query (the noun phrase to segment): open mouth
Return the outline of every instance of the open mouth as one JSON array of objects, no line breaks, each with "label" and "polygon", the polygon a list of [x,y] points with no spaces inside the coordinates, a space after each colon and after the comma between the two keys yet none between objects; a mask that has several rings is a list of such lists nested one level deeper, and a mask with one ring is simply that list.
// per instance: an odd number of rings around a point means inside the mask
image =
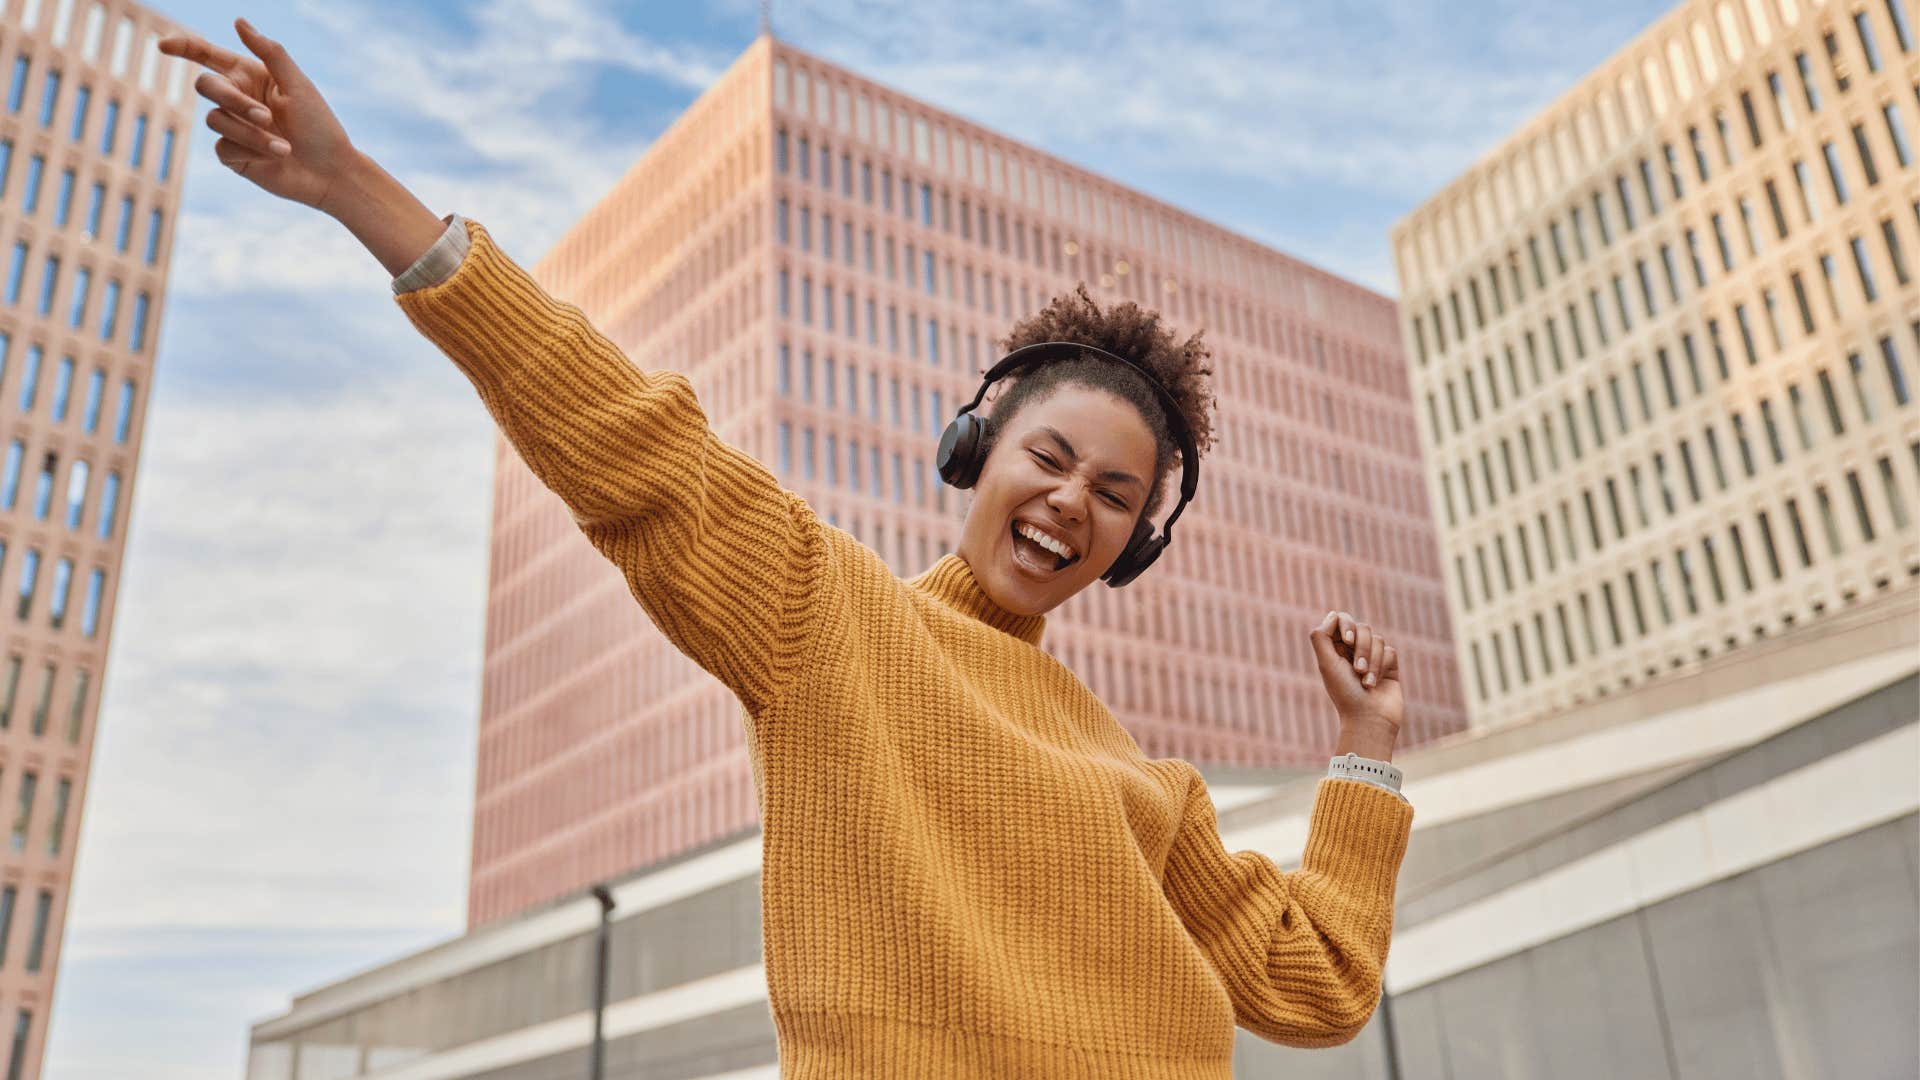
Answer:
[{"label": "open mouth", "polygon": [[1014,560],[1035,574],[1050,575],[1056,573],[1077,562],[1080,557],[1077,553],[1071,559],[1060,555],[1020,533],[1018,522],[1010,522],[1009,531],[1012,542]]}]

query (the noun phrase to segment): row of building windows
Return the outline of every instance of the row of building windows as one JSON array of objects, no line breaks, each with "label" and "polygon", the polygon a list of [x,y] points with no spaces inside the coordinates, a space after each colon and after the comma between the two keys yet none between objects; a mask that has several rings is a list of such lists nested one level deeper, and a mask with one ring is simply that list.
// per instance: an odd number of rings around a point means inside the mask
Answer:
[{"label": "row of building windows", "polygon": [[[44,347],[37,342],[27,345],[21,370],[17,401],[19,413],[30,416],[35,413],[43,371]],[[64,356],[55,369],[53,385],[49,399],[48,419],[55,424],[65,423],[68,415],[76,363],[72,355]],[[103,394],[108,376],[104,367],[94,366],[88,378],[81,419],[83,433],[93,434],[98,431]],[[129,434],[134,402],[135,383],[132,377],[123,377],[118,393],[113,429],[113,442],[124,445]],[[0,330],[0,386],[4,385],[8,371],[12,338],[8,332]]]},{"label": "row of building windows", "polygon": [[[1725,607],[1730,597],[1714,535],[1699,536],[1700,564],[1695,563],[1691,547],[1681,547],[1660,555],[1647,563],[1646,572],[1664,626],[1671,626],[1677,616],[1669,582],[1675,580],[1689,617],[1703,610],[1695,567],[1703,564],[1715,605]],[[1651,631],[1638,568],[1598,584],[1612,648],[1627,644],[1615,584],[1626,594],[1636,638],[1645,638]],[[1534,677],[1523,634],[1523,622],[1516,621],[1488,636],[1499,692],[1505,694],[1514,687],[1508,676],[1506,645],[1511,640],[1521,686],[1530,685]],[[1746,594],[1756,591],[1755,576],[1740,520],[1727,524],[1725,552]],[[1816,561],[1798,497],[1788,496],[1783,503],[1799,567],[1810,570]],[[1770,577],[1776,583],[1786,576],[1769,509],[1756,512],[1751,529],[1760,537]],[[1819,482],[1812,487],[1831,557],[1838,558],[1845,550],[1829,486]],[[1907,529],[1910,521],[1889,456],[1876,460],[1896,530]],[[1587,658],[1597,656],[1601,649],[1594,631],[1593,590],[1584,587],[1575,595]],[[1876,535],[1857,470],[1848,469],[1845,476],[1863,539],[1871,543]],[[1544,679],[1555,671],[1545,612],[1531,614],[1530,627]],[[1577,663],[1566,601],[1556,601],[1553,612],[1560,653],[1569,669]],[[1487,700],[1490,690],[1480,639],[1470,643],[1478,697]],[[1456,556],[1456,582],[1464,603],[1468,593],[1465,562]],[[1542,547],[1551,555],[1550,532],[1541,516]],[[1909,445],[1916,469],[1920,471],[1920,440]],[[1482,593],[1489,596],[1487,568],[1481,559]],[[1562,519],[1569,539],[1573,530],[1562,501]],[[1525,558],[1525,528],[1518,531]],[[1886,588],[1889,580],[1881,579],[1875,586]],[[1590,524],[1592,512],[1590,496],[1587,501]]]},{"label": "row of building windows", "polygon": [[[1666,84],[1673,85],[1672,108],[1680,108],[1694,97],[1696,83],[1704,91],[1718,82],[1723,57],[1738,66],[1746,47],[1733,2],[1722,0],[1711,19],[1695,19],[1685,29],[1676,20],[1670,39],[1646,43],[1637,74],[1630,61],[1614,80],[1591,79],[1588,99],[1563,109],[1563,119],[1520,143],[1402,241],[1400,255],[1403,272],[1417,264],[1430,275],[1461,260],[1464,252],[1500,228],[1498,223],[1522,218],[1550,193],[1572,185],[1582,169],[1607,159],[1628,139],[1638,139],[1649,124],[1663,119],[1670,111]],[[1833,89],[1843,94],[1851,88],[1856,62],[1872,73],[1883,67],[1874,6],[1854,6],[1850,20],[1825,23],[1820,32]],[[1778,0],[1777,23],[1766,0],[1745,0],[1749,34],[1757,49],[1770,44],[1776,24],[1782,31],[1799,21],[1798,0]],[[1914,36],[1901,0],[1881,0],[1887,30],[1903,54],[1913,52]],[[1802,51],[1795,56],[1794,67],[1810,107],[1818,108],[1811,61]],[[1715,126],[1726,140],[1725,110],[1717,111]],[[1690,39],[1697,72],[1685,56]],[[1858,44],[1858,62],[1852,55],[1848,35]],[[1850,21],[1853,33],[1845,36],[1840,29]]]},{"label": "row of building windows", "polygon": [[[93,270],[83,264],[76,269],[65,321],[70,329],[81,330],[85,324]],[[120,279],[112,278],[107,281],[99,313],[98,336],[103,343],[115,340],[120,315],[122,287]],[[58,291],[62,259],[57,255],[49,254],[45,256],[35,313],[42,316],[51,316]],[[144,350],[151,304],[151,294],[143,288],[135,295],[128,327],[127,348],[136,353]],[[12,250],[5,288],[5,300],[10,305],[18,305],[25,276],[29,246],[27,240],[19,240]]]},{"label": "row of building windows", "polygon": [[[1516,523],[1513,534],[1526,586],[1535,583],[1534,552],[1529,541],[1529,525],[1536,526],[1547,575],[1557,570],[1555,538],[1544,509],[1531,522]],[[1895,534],[1908,527],[1910,518],[1891,457],[1882,454],[1875,464]],[[1851,468],[1845,474],[1861,538],[1871,544],[1878,535],[1862,481]],[[1591,553],[1601,552],[1606,545],[1592,488],[1580,492]],[[1505,532],[1493,538],[1492,547],[1500,573],[1501,595],[1512,595],[1517,590]],[[1570,564],[1580,557],[1571,499],[1558,501],[1565,560]],[[1609,477],[1604,486],[1615,540],[1625,539],[1628,530],[1616,479]],[[1678,503],[1663,454],[1654,454],[1656,480],[1669,520],[1678,515]],[[1495,600],[1494,577],[1489,568],[1486,544],[1476,544],[1472,554],[1479,573],[1480,599],[1490,603]],[[1630,468],[1632,494],[1641,529],[1649,528],[1651,519],[1639,464]],[[1464,553],[1455,557],[1455,579],[1463,611],[1472,611],[1475,603]],[[1820,486],[1818,501],[1835,555],[1844,550],[1824,486]],[[1684,439],[1680,447],[1689,492],[1695,506],[1702,501],[1700,484]],[[1754,459],[1742,425],[1735,424],[1748,476],[1754,475]],[[1708,438],[1721,491],[1727,488],[1726,472],[1721,465],[1716,439]],[[1777,461],[1785,461],[1781,442],[1769,422],[1770,443]],[[1920,443],[1914,443],[1916,469],[1920,471]],[[1799,523],[1797,510],[1792,514],[1797,532]]]},{"label": "row of building windows", "polygon": [[[1464,431],[1459,390],[1463,388],[1469,417],[1477,423],[1482,415],[1475,365],[1463,366],[1459,387],[1451,374],[1443,382],[1449,425],[1443,423],[1436,392],[1425,395],[1429,424],[1436,446],[1450,433],[1456,437]],[[1517,402],[1527,393],[1542,386],[1538,339],[1533,328],[1522,332],[1533,387],[1524,389],[1519,364],[1512,344],[1503,345],[1511,400]],[[1874,256],[1863,237],[1856,234],[1849,243],[1860,299],[1870,306],[1883,294]],[[1787,274],[1802,335],[1811,340],[1821,328],[1802,269],[1789,266]],[[1835,256],[1825,252],[1816,254],[1829,319],[1838,323],[1846,314]],[[1782,303],[1775,287],[1764,285],[1758,289],[1772,353],[1777,354],[1788,348],[1788,334],[1782,329]],[[1913,280],[1892,218],[1886,218],[1878,231],[1896,284],[1904,286]],[[1731,304],[1732,319],[1750,367],[1762,359],[1754,318],[1745,301]],[[1720,315],[1710,315],[1703,321],[1724,381],[1729,378]],[[1883,339],[1881,349],[1896,396],[1904,399],[1906,382],[1892,339]],[[1499,381],[1492,355],[1483,355],[1481,368],[1494,415],[1503,409]],[[1542,335],[1547,341],[1556,374],[1566,369],[1555,318],[1547,315]],[[1696,392],[1702,390],[1692,330],[1677,335],[1692,374]],[[1588,354],[1575,308],[1570,304],[1567,313],[1576,360]],[[1672,365],[1666,345],[1654,349],[1670,399],[1674,399]],[[1621,324],[1630,332],[1633,316],[1615,277],[1616,297]],[[1596,292],[1593,319],[1602,347],[1609,341]],[[1642,302],[1650,318],[1657,310],[1648,280],[1642,275]],[[1633,360],[1632,369],[1645,394],[1644,360]],[[1913,204],[1916,225],[1920,225],[1920,203]]]},{"label": "row of building windows", "polygon": [[[48,614],[50,627],[57,630],[64,626],[74,568],[74,558],[62,556],[56,561],[50,589]],[[18,583],[18,596],[15,608],[17,620],[24,622],[31,617],[38,584],[38,574],[42,557],[39,548],[29,548],[24,555]],[[85,589],[80,629],[84,637],[93,638],[98,628],[98,618],[103,597],[106,572],[104,568],[94,567],[89,571]],[[7,549],[7,542],[0,539],[0,572],[4,572]]]},{"label": "row of building windows", "polygon": [[[903,337],[907,356],[918,360],[922,354],[922,342],[929,367],[940,367],[943,336],[939,322],[932,314],[925,317],[925,330],[919,311],[907,311],[903,335],[899,307],[887,303],[887,350],[899,357]],[[799,325],[833,331],[837,329],[856,342],[861,339],[858,330],[858,302],[850,290],[841,295],[845,301],[845,320],[835,322],[835,285],[822,281],[819,320],[814,319],[814,282],[809,275],[803,275],[799,292]],[[1344,426],[1339,414],[1348,409],[1371,412],[1375,407],[1346,400],[1334,404],[1331,393],[1322,388],[1317,393],[1301,390],[1319,406],[1319,415],[1312,417],[1331,430],[1342,430],[1359,438],[1367,438],[1369,427],[1350,418]],[[792,282],[787,267],[780,267],[776,281],[776,306],[784,319],[793,319]],[[879,345],[879,303],[873,295],[863,300],[866,311],[866,343]],[[801,360],[801,398],[807,402],[814,400],[814,375],[811,350],[804,350]],[[793,363],[788,345],[780,344],[780,394],[793,394]],[[946,417],[937,392],[926,430],[920,420],[920,400],[917,389],[914,398],[914,429],[937,435],[931,426],[944,421],[932,417]],[[966,334],[966,360],[974,372],[983,369],[977,331]],[[957,370],[960,346],[960,329],[948,322],[946,339],[950,366]],[[826,356],[826,402],[831,408],[836,393],[832,358]],[[852,381],[847,388],[847,408],[855,412],[859,388]],[[1002,276],[1002,312],[1010,300],[1010,282]],[[973,303],[973,282],[971,266],[968,270],[968,305]],[[1402,508],[1409,513],[1418,511],[1409,495]],[[879,403],[871,400],[872,417],[879,420]],[[1340,480],[1337,464],[1334,468],[1334,486],[1344,486]],[[846,371],[850,381],[857,379],[850,362]],[[1021,285],[1021,302],[1027,302],[1027,288]],[[989,287],[987,310],[994,311]],[[870,384],[876,384],[877,374],[869,372]],[[895,394],[899,394],[899,379],[894,378]],[[895,427],[900,427],[899,417],[895,417]]]},{"label": "row of building windows", "polygon": [[[39,786],[39,774],[30,768],[22,773],[16,796],[17,804],[10,837],[10,850],[15,853],[27,852]],[[72,781],[66,777],[59,777],[53,789],[51,814],[45,835],[33,845],[49,857],[57,857],[62,850],[68,809],[72,793]],[[4,945],[0,943],[0,969],[4,966]],[[4,780],[4,769],[0,767],[0,780]]]},{"label": "row of building windows", "polygon": [[[909,469],[901,452],[890,453],[891,469],[891,502],[906,502],[906,476],[911,473],[914,505],[927,507],[927,487],[932,483],[935,493],[934,508],[945,511],[946,507],[945,485],[939,478],[931,462],[916,457]],[[865,475],[870,478],[870,491],[874,498],[887,498],[883,453],[879,446],[868,444]],[[803,425],[800,434],[799,475],[806,480],[816,479],[816,440],[813,425]],[[824,470],[826,482],[839,487],[842,483],[839,434],[828,432],[824,436]],[[846,441],[846,490],[857,493],[863,490],[861,444],[858,439],[850,438]],[[779,424],[779,473],[784,476],[793,476],[795,461],[792,424],[782,419]]]},{"label": "row of building windows", "polygon": [[[915,160],[935,174],[955,176],[1053,217],[1063,219],[1200,267],[1215,276],[1279,286],[1270,276],[1281,271],[1276,260],[1249,257],[1252,244],[1242,250],[1213,242],[1196,231],[1033,163],[1003,155],[1000,149],[905,112],[883,100],[869,102],[866,94],[850,95],[846,86],[832,87],[840,108],[818,107],[808,91],[809,74],[804,69],[792,71],[795,87],[793,99],[800,116],[874,143],[880,150]],[[832,190],[834,173],[832,149],[822,140],[817,171],[811,140],[802,135],[790,162],[789,137],[784,128],[776,132],[774,154],[778,172],[796,171],[803,181],[818,177],[821,188]],[[932,183],[915,183],[902,174],[900,208],[902,216],[932,226]],[[877,188],[883,209],[894,210],[892,169],[884,167],[876,186],[871,163],[862,162],[862,197],[871,205]],[[842,195],[852,197],[854,168],[851,152],[841,151],[839,172]],[[787,64],[775,62],[775,107],[786,108]],[[942,193],[942,228],[951,232],[954,224],[950,199]],[[963,231],[971,227],[971,216],[963,209],[959,223]],[[814,83],[823,96],[831,92],[824,77]],[[1003,219],[1001,252],[1008,252]],[[868,125],[870,104],[878,123]],[[982,244],[988,236],[983,209]],[[948,169],[950,143],[953,168]]]},{"label": "row of building windows", "polygon": [[[50,889],[37,889],[33,919],[23,963],[25,972],[37,972],[41,969],[49,927],[53,897]],[[10,948],[15,909],[18,905],[18,888],[11,883],[0,887],[0,970],[5,970],[8,962],[18,951]],[[28,786],[23,776],[23,787]]]},{"label": "row of building windows", "polygon": [[[44,154],[35,153],[28,158],[21,188],[20,208],[25,215],[32,216],[38,212],[47,162]],[[58,192],[52,201],[52,224],[60,228],[66,228],[72,219],[73,198],[81,183],[76,167],[61,169]],[[96,180],[90,184],[86,210],[81,219],[81,236],[88,241],[99,237],[104,208],[109,198],[106,181]],[[134,194],[126,193],[119,199],[113,244],[116,252],[126,253],[130,243],[132,226],[136,216]],[[165,218],[163,211],[157,206],[148,210],[142,258],[149,265],[156,265]],[[4,203],[10,189],[15,146],[11,138],[0,137],[0,205]]]},{"label": "row of building windows", "polygon": [[[146,33],[137,80],[139,88],[151,91],[158,66],[163,62],[172,65],[165,95],[178,99],[188,66],[187,62],[161,56],[157,48],[158,34],[150,29]],[[78,57],[88,65],[98,64],[109,16],[104,3],[96,0],[88,10]],[[109,74],[115,78],[126,77],[136,34],[134,18],[129,14],[120,17],[114,32],[109,60]],[[50,44],[57,49],[65,49],[73,26],[75,0],[57,0],[49,31]],[[23,0],[19,23],[21,30],[32,31],[37,28],[43,7],[42,0]]]},{"label": "row of building windows", "polygon": [[[69,471],[64,519],[66,528],[77,531],[84,516],[90,470],[87,459],[75,459]],[[15,438],[9,445],[3,470],[0,474],[0,509],[13,509],[17,499],[22,460],[25,454],[25,440]],[[113,532],[121,481],[119,470],[109,470],[102,485],[99,508],[94,531],[98,540],[109,540]],[[58,453],[46,451],[35,485],[33,513],[36,520],[46,520],[51,506],[58,468]]]},{"label": "row of building windows", "polygon": [[[114,160],[122,102],[111,97],[104,105],[97,147],[98,153],[109,160]],[[69,141],[77,144],[85,140],[92,99],[91,87],[83,83],[77,87],[67,128]],[[54,126],[63,74],[56,68],[44,72],[38,121],[43,130]],[[8,113],[18,115],[23,109],[32,57],[24,52],[16,55],[6,106]],[[145,163],[149,124],[149,114],[142,112],[135,116],[128,145],[127,165],[134,170],[141,170]],[[176,130],[169,125],[162,133],[156,164],[156,179],[163,183],[169,180],[176,138]]]},{"label": "row of building windows", "polygon": [[[43,736],[54,707],[54,695],[59,676],[58,664],[50,659],[42,662],[41,675],[29,718],[28,730],[35,739]],[[90,669],[76,666],[72,672],[70,699],[66,705],[65,736],[68,745],[78,745],[83,733],[86,706],[91,677]],[[8,657],[4,671],[0,673],[0,731],[11,730],[26,661],[22,654],[14,653]],[[54,841],[55,849],[49,853],[57,853],[58,841]]]},{"label": "row of building windows", "polygon": [[[1459,286],[1446,294],[1453,344],[1458,345],[1508,312],[1499,262],[1486,265],[1484,295],[1478,274],[1465,281],[1465,305]],[[1800,218],[1809,225],[1819,220],[1828,193],[1833,209],[1849,204],[1853,195],[1840,148],[1834,140],[1824,140],[1820,151],[1829,192],[1816,196],[1810,166],[1801,158],[1791,164]],[[1736,262],[1727,224],[1727,211],[1736,207],[1748,257],[1758,259],[1763,251],[1753,200],[1745,194],[1733,193],[1715,198],[1720,205],[1703,210],[1723,272],[1734,273]],[[1423,364],[1448,350],[1448,326],[1437,298],[1426,313],[1413,313],[1412,322],[1417,358]],[[1914,164],[1914,149],[1898,104],[1887,101],[1880,109],[1894,161],[1903,168]],[[1883,175],[1864,124],[1851,125],[1851,144],[1867,188],[1878,186]],[[1686,256],[1696,287],[1706,289],[1708,277],[1697,222],[1687,221],[1683,229]],[[1879,233],[1895,277],[1904,285],[1911,275],[1891,218],[1881,220]],[[1777,240],[1786,241],[1791,233],[1776,177],[1761,179]],[[1575,271],[1559,218],[1545,223],[1554,263],[1561,281]],[[1872,301],[1878,290],[1864,238],[1856,234],[1848,240],[1864,294]],[[1583,205],[1575,202],[1566,213],[1580,265],[1593,257]],[[1659,261],[1671,301],[1680,302],[1682,277],[1673,245],[1664,241],[1659,244]],[[1634,259],[1635,278],[1647,318],[1657,317],[1653,272],[1647,258]],[[1588,193],[1601,248],[1612,246],[1615,234],[1601,189]],[[1654,170],[1643,156],[1638,171],[1649,220],[1661,214],[1662,205]],[[1613,188],[1627,233],[1639,227],[1631,185],[1625,175],[1618,175]],[[1665,144],[1665,184],[1677,206],[1687,195],[1672,145]],[[1505,270],[1516,308],[1526,300],[1518,249],[1509,249]],[[1539,235],[1530,233],[1525,242],[1536,288],[1548,288]],[[1632,329],[1623,274],[1612,274],[1611,291],[1623,333]],[[1704,185],[1713,175],[1697,128],[1690,128],[1695,172]],[[1608,340],[1600,290],[1589,289],[1587,299],[1599,341]],[[1569,303],[1566,316],[1576,347],[1585,354],[1577,305]],[[1736,159],[1722,119],[1718,144],[1723,161],[1732,169]],[[1756,147],[1760,142],[1759,127],[1751,127]],[[1830,260],[1823,264],[1831,279],[1833,271]],[[1466,312],[1471,312],[1473,331],[1468,330]],[[1808,101],[1819,100],[1809,86]],[[1913,208],[1920,220],[1920,201]]]},{"label": "row of building windows", "polygon": [[[1849,379],[1862,423],[1873,423],[1880,413],[1883,394],[1894,409],[1908,405],[1914,397],[1899,345],[1889,333],[1876,340],[1877,365],[1858,350],[1848,352],[1842,378]],[[1478,512],[1471,462],[1463,457],[1441,475],[1443,503],[1450,527],[1464,517],[1456,512],[1452,479],[1457,470],[1469,518]],[[1584,457],[1579,410],[1573,397],[1562,397],[1560,405],[1567,447],[1574,462]],[[1602,420],[1601,396],[1595,386],[1585,388],[1587,433],[1597,451],[1606,447],[1607,432]],[[1815,371],[1834,436],[1845,433],[1833,375],[1824,365]],[[1540,443],[1548,459],[1550,472],[1560,469],[1560,443],[1552,408],[1539,414]],[[1679,411],[1682,402],[1668,349],[1655,350],[1663,395],[1668,409]],[[1786,388],[1803,446],[1810,449],[1814,440],[1806,416],[1809,403],[1798,382],[1789,381]],[[1607,376],[1607,389],[1615,417],[1615,434],[1624,438],[1631,428],[1620,374]],[[1636,360],[1631,366],[1642,423],[1651,427],[1655,413],[1644,361]],[[1682,333],[1680,341],[1695,400],[1706,392],[1692,333]],[[1500,487],[1494,483],[1492,444],[1479,450],[1481,490],[1489,507],[1499,504]],[[1511,435],[1500,435],[1498,444],[1507,495],[1519,492]],[[1533,426],[1523,423],[1518,430],[1522,455],[1533,483],[1543,475],[1536,460]],[[1710,335],[1720,380],[1724,384],[1732,378],[1723,344],[1716,333]],[[1757,405],[1774,445],[1779,445],[1772,403],[1762,394]],[[1746,457],[1746,422],[1737,409],[1731,411],[1731,424]],[[1705,435],[1718,470],[1720,445],[1710,422]],[[1490,359],[1487,365],[1488,385],[1497,405],[1499,390]],[[1468,406],[1474,420],[1480,417],[1478,397],[1469,385]],[[1457,397],[1449,393],[1449,409],[1456,426],[1459,422]],[[1430,423],[1438,427],[1437,405],[1429,394]],[[1916,349],[1920,351],[1920,321],[1910,325]],[[1747,349],[1749,367],[1759,363],[1758,353]]]},{"label": "row of building windows", "polygon": [[[1255,528],[1407,570],[1438,575],[1438,567],[1421,558],[1413,531],[1395,526],[1394,514],[1412,517],[1426,512],[1413,474],[1366,453],[1342,454],[1296,436],[1294,428],[1254,425],[1235,432],[1245,442],[1244,458],[1263,474],[1282,473],[1310,485],[1356,497],[1371,518],[1358,521],[1343,508],[1315,505],[1312,500],[1243,483],[1231,474],[1221,474],[1219,497],[1233,508],[1234,520],[1253,522]],[[889,424],[893,431],[935,437],[949,418],[949,404],[942,389],[888,374],[883,383],[881,371],[802,346],[798,352],[784,340],[776,347],[776,391],[783,398]],[[818,433],[812,425],[801,424],[797,442],[791,423],[778,441],[786,447],[782,470],[811,480],[823,475],[833,485],[886,498],[886,474],[879,446],[866,447],[864,463],[858,439],[845,437],[847,455],[842,473],[841,433]],[[1339,415],[1332,394],[1295,387],[1289,392],[1274,391],[1287,416],[1311,420],[1331,431],[1359,435],[1364,425]],[[903,455],[895,502],[907,502],[909,474],[916,505],[926,505],[925,484],[935,484],[934,504],[944,510],[945,497],[936,475],[919,460],[909,464]]]},{"label": "row of building windows", "polygon": [[[1313,332],[1317,349],[1310,353],[1308,334],[1285,317],[1215,290],[1194,286],[1154,269],[1134,265],[1123,253],[1099,250],[1091,244],[972,202],[963,194],[955,214],[952,194],[942,188],[936,199],[931,185],[902,176],[899,188],[904,219],[932,228],[937,215],[940,230],[1007,255],[1068,280],[1085,280],[1118,290],[1123,297],[1164,311],[1170,318],[1192,319],[1270,350],[1325,359],[1325,335]],[[905,243],[903,259],[891,231],[878,238],[872,225],[861,226],[861,248],[856,250],[852,215],[841,213],[836,234],[834,214],[820,210],[818,257],[853,267],[863,258],[866,273],[884,277],[973,308],[977,300],[987,314],[995,314],[994,274],[982,268],[976,293],[975,269],[947,256],[941,281],[939,261],[930,247]],[[1352,380],[1381,391],[1400,389],[1402,376],[1385,351],[1335,341]],[[775,202],[774,227],[777,242],[815,254],[814,207],[782,196]],[[871,184],[872,164],[861,161],[862,191],[870,205],[877,189],[883,212],[893,213],[895,185],[890,167],[881,167],[878,187]],[[1030,285],[1019,284],[1020,307],[1014,308],[1014,282],[1005,275],[999,281],[999,315],[1035,309]],[[775,132],[775,164],[778,172],[788,172],[787,131]],[[854,162],[844,151],[839,168],[842,193],[852,197]],[[821,147],[822,188],[832,191],[833,154]],[[814,159],[808,137],[800,136],[797,163]],[[810,317],[809,277],[802,279],[801,310]],[[853,337],[857,322],[850,302],[842,324]],[[830,296],[823,303],[822,317],[829,326],[835,318]],[[800,180],[810,180],[808,165],[800,165]],[[869,317],[869,338],[874,340],[873,317]],[[1250,279],[1233,279],[1252,289]],[[1306,291],[1318,297],[1317,286]]]}]

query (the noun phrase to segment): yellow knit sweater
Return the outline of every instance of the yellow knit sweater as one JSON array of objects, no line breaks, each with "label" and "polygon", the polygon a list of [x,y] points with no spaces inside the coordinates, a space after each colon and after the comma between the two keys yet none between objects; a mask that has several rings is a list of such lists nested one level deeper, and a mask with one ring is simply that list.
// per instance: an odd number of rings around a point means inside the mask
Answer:
[{"label": "yellow knit sweater", "polygon": [[671,642],[728,686],[745,706],[763,829],[762,900],[766,975],[783,1080],[898,1078],[1230,1078],[1235,1023],[1275,1042],[1311,1048],[1349,1041],[1374,1010],[1391,932],[1396,875],[1411,831],[1412,809],[1392,792],[1350,779],[1320,780],[1301,867],[1286,873],[1261,852],[1224,850],[1203,778],[1183,759],[1150,759],[1076,676],[1037,646],[1046,620],[999,609],[956,554],[903,581],[872,550],[821,519],[757,460],[716,437],[685,375],[637,368],[573,306],[553,298],[470,221],[470,249],[452,278],[396,297],[409,319],[459,366],[529,468],[566,502],[588,539],[623,572],[637,601]]}]

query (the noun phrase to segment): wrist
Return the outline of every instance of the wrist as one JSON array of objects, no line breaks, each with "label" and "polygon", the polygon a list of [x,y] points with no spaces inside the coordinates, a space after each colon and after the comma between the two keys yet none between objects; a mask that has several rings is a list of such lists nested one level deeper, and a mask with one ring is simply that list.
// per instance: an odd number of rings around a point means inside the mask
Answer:
[{"label": "wrist", "polygon": [[1398,738],[1398,726],[1376,718],[1353,718],[1341,717],[1334,750],[1335,756],[1351,753],[1381,761],[1390,761]]},{"label": "wrist", "polygon": [[351,227],[356,206],[364,205],[375,186],[376,180],[383,172],[377,164],[354,147],[350,147],[340,168],[333,173],[315,206],[320,211]]}]

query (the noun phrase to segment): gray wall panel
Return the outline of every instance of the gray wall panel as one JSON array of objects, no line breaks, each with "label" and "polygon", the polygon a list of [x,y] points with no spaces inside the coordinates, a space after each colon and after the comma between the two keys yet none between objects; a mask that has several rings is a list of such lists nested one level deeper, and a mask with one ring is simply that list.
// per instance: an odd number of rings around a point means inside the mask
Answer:
[{"label": "gray wall panel", "polygon": [[1862,1038],[1862,1034],[1910,1032],[1920,1009],[1920,905],[1904,866],[1901,836],[1912,831],[1902,823],[1894,822],[1758,870],[1752,873],[1784,979],[1781,989],[1793,1021],[1780,1027],[1799,1038],[1782,1046],[1807,1067],[1803,1075],[1870,1077],[1914,1076],[1914,1039]]},{"label": "gray wall panel", "polygon": [[1672,1080],[1637,916],[1631,914],[1530,950],[1526,955],[1534,967],[1532,1011],[1537,1020],[1548,1068],[1543,1076],[1574,1078],[1632,1077],[1636,1080]]},{"label": "gray wall panel", "polygon": [[1782,974],[1766,943],[1767,927],[1756,888],[1745,878],[1734,878],[1662,903],[1646,911],[1646,923],[1681,1076],[1686,1077],[1740,1077],[1755,1080],[1777,1080],[1783,1076],[1773,1041],[1773,1029],[1787,1005],[1778,992]]},{"label": "gray wall panel", "polygon": [[1549,1075],[1543,1043],[1547,1035],[1542,1026],[1545,1018],[1536,1006],[1539,992],[1529,959],[1522,953],[1448,979],[1437,986],[1441,1009],[1446,1019],[1446,1039],[1453,1076],[1478,1080],[1528,1080]]}]

